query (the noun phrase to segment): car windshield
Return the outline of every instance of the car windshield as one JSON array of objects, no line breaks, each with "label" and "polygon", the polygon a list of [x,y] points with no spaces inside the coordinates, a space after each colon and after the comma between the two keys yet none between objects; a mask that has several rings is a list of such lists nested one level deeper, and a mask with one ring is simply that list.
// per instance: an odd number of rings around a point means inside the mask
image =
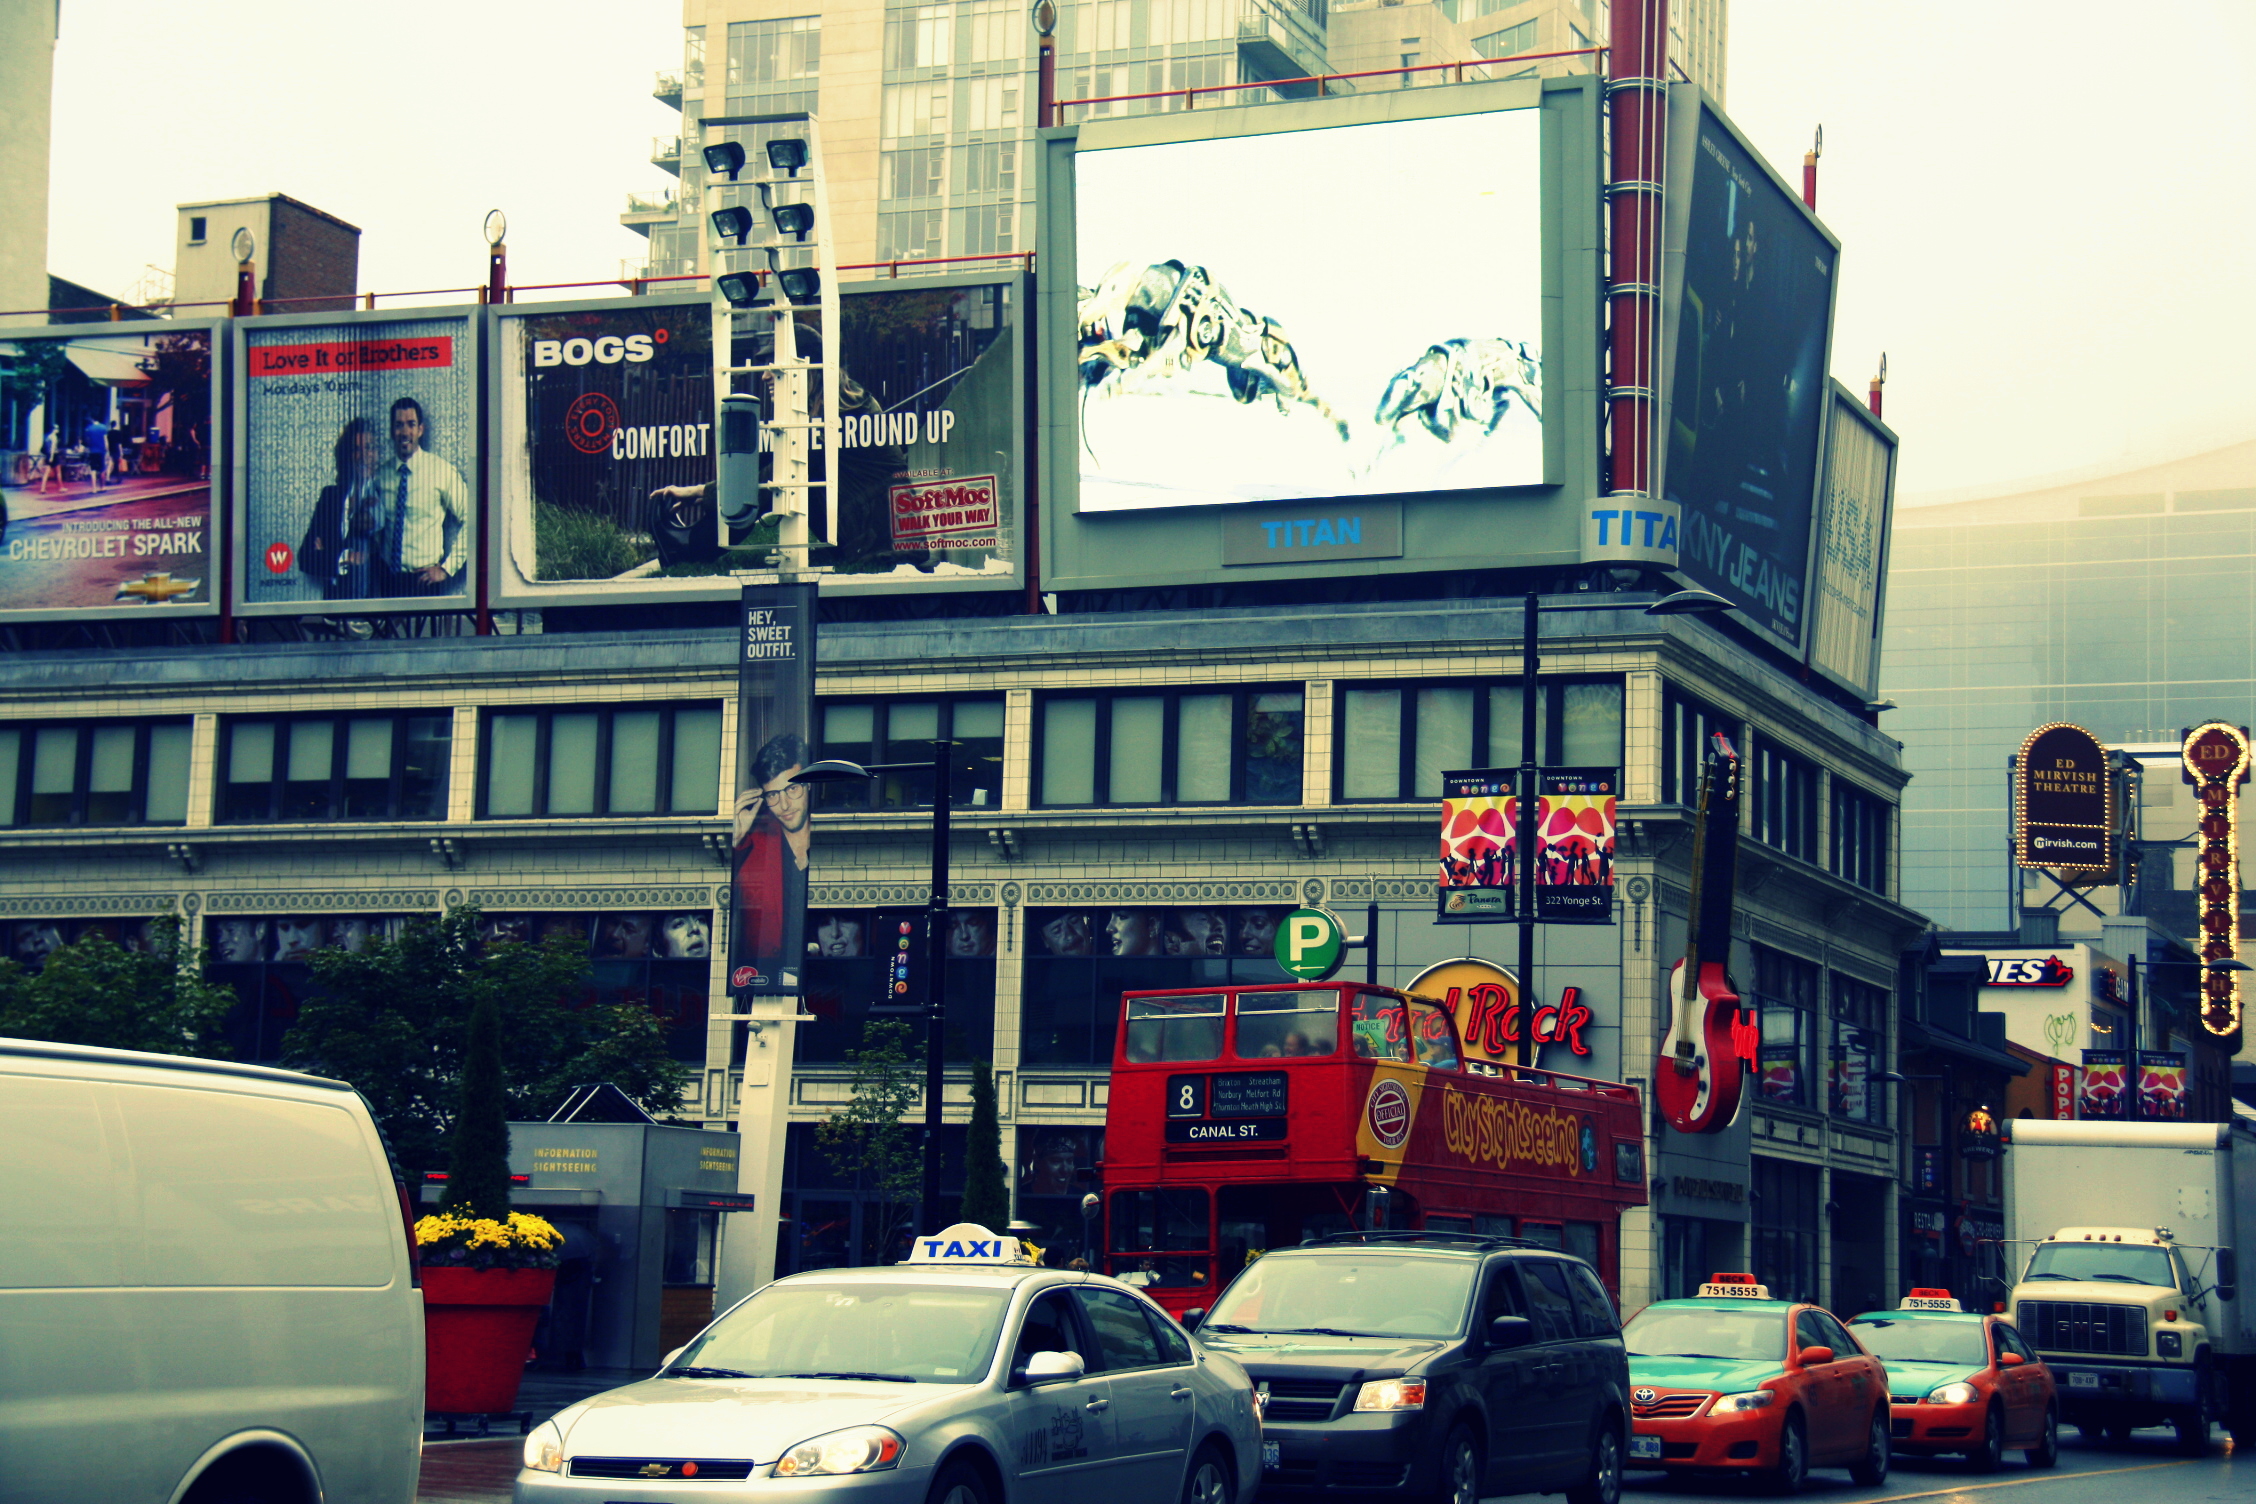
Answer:
[{"label": "car windshield", "polygon": [[1206,1318],[1201,1331],[1299,1332],[1390,1337],[1454,1337],[1463,1327],[1476,1267],[1471,1260],[1448,1260],[1396,1254],[1360,1253],[1309,1257],[1271,1256],[1259,1259],[1233,1281]]},{"label": "car windshield", "polygon": [[1703,1357],[1742,1361],[1783,1361],[1786,1335],[1785,1315],[1774,1309],[1738,1311],[1649,1307],[1630,1322],[1623,1332],[1627,1351],[1631,1357]]},{"label": "car windshield", "polygon": [[2116,1282],[2172,1288],[2176,1286],[2166,1250],[2158,1246],[2078,1241],[2040,1244],[2032,1257],[2024,1279]]},{"label": "car windshield", "polygon": [[1986,1338],[1980,1322],[1892,1318],[1854,1321],[1848,1327],[1867,1350],[1884,1360],[1945,1363],[1967,1367],[1985,1367],[1989,1360]]},{"label": "car windshield", "polygon": [[952,1384],[980,1382],[988,1374],[1009,1300],[1009,1290],[884,1283],[837,1284],[781,1282],[770,1286],[733,1311],[686,1348],[666,1371],[702,1370],[691,1377],[845,1377]]}]

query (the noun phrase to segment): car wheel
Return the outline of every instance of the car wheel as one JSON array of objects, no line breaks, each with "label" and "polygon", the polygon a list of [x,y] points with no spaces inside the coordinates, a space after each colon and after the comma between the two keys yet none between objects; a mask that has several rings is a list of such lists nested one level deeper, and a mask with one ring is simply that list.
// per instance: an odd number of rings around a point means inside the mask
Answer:
[{"label": "car wheel", "polygon": [[1198,1454],[1187,1477],[1182,1497],[1183,1504],[1232,1504],[1234,1493],[1232,1473],[1225,1458],[1214,1446],[1207,1446]]},{"label": "car wheel", "polygon": [[2199,1405],[2173,1415],[2171,1423],[2175,1434],[2176,1448],[2180,1454],[2191,1456],[2205,1455],[2209,1448],[2211,1424],[2207,1414]]},{"label": "car wheel", "polygon": [[979,1469],[966,1460],[958,1458],[943,1467],[928,1493],[927,1504],[998,1504],[986,1478]]},{"label": "car wheel", "polygon": [[1570,1488],[1565,1495],[1569,1504],[1617,1504],[1621,1496],[1623,1448],[1619,1433],[1609,1425],[1601,1431],[1592,1447],[1589,1470],[1582,1482]]},{"label": "car wheel", "polygon": [[1779,1460],[1768,1476],[1770,1491],[1782,1495],[1789,1495],[1799,1491],[1806,1479],[1808,1470],[1808,1447],[1803,1420],[1798,1413],[1790,1413],[1783,1424],[1779,1445]]},{"label": "car wheel", "polygon": [[1871,1425],[1867,1448],[1863,1456],[1848,1468],[1853,1480],[1861,1486],[1880,1487],[1887,1481],[1891,1459],[1891,1435],[1889,1413],[1884,1409],[1875,1412]]},{"label": "car wheel", "polygon": [[1439,1480],[1432,1497],[1442,1504],[1478,1504],[1482,1494],[1483,1470],[1478,1445],[1471,1430],[1463,1424],[1452,1427],[1444,1446]]},{"label": "car wheel", "polygon": [[2048,1408],[2043,1420],[2037,1444],[2025,1450],[2025,1456],[2028,1466],[2034,1469],[2049,1469],[2057,1466],[2059,1458],[2059,1419],[2057,1410]]},{"label": "car wheel", "polygon": [[2004,1439],[2002,1413],[1993,1405],[1986,1409],[1981,1442],[1966,1453],[1970,1469],[1979,1472],[1994,1471],[1999,1467],[2004,1449]]}]

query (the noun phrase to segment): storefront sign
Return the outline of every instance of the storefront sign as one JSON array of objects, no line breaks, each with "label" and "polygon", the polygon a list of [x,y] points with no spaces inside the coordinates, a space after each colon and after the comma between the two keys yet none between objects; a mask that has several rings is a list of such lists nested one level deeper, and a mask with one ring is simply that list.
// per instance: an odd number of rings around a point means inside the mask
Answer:
[{"label": "storefront sign", "polygon": [[2074,969],[2064,963],[2056,956],[2049,956],[2041,960],[2028,958],[2001,958],[1990,961],[1987,985],[1993,987],[2051,988],[2065,987],[2075,976]]},{"label": "storefront sign", "polygon": [[1744,1204],[1746,1197],[1746,1187],[1740,1183],[1685,1175],[1674,1175],[1666,1182],[1672,1195],[1685,1198],[1715,1201],[1736,1205]]},{"label": "storefront sign", "polygon": [[2050,1103],[2052,1119],[2058,1121],[2073,1120],[2076,1115],[2077,1067],[2064,1063],[2056,1063],[2050,1067]]},{"label": "storefront sign", "polygon": [[2113,782],[2105,749],[2090,732],[2069,723],[2054,723],[2034,730],[2022,745],[2015,769],[2015,856],[2019,865],[2068,872],[2113,872],[2115,865]]},{"label": "storefront sign", "polygon": [[[2251,755],[2248,730],[2212,722],[2190,730],[2183,743],[2184,778],[2196,788],[2201,805],[2199,866],[2202,960],[2234,960],[2238,951],[2241,884],[2237,852],[2237,811],[2239,792],[2249,779]],[[2241,1026],[2242,1004],[2237,972],[2205,972],[2200,1020],[2203,1030],[2215,1039],[2235,1035]]]},{"label": "storefront sign", "polygon": [[[1516,1062],[1520,1030],[1518,986],[1513,974],[1485,960],[1467,958],[1438,964],[1419,974],[1410,984],[1409,992],[1439,1001],[1454,1017],[1467,1060],[1504,1064]],[[1566,986],[1556,1005],[1538,1005],[1532,1009],[1533,1036],[1536,1044],[1564,1044],[1575,1056],[1589,1056],[1592,1048],[1583,1035],[1594,1019],[1590,1009],[1581,1002],[1581,988]]]},{"label": "storefront sign", "polygon": [[2001,1135],[1997,1119],[1986,1107],[1976,1107],[1968,1113],[1962,1125],[1959,1140],[1959,1151],[1962,1157],[1969,1159],[1995,1159],[2000,1152]]}]

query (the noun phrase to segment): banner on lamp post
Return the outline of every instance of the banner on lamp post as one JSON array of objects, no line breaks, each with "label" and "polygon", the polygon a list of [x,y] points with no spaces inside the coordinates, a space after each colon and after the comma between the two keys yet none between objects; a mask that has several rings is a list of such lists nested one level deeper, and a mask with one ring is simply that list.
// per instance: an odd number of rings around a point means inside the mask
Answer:
[{"label": "banner on lamp post", "polygon": [[806,895],[812,864],[812,786],[796,780],[812,758],[810,747],[815,650],[815,587],[811,585],[745,586],[740,612],[737,758],[733,797],[731,907],[728,987],[733,998],[798,991],[803,954]]}]

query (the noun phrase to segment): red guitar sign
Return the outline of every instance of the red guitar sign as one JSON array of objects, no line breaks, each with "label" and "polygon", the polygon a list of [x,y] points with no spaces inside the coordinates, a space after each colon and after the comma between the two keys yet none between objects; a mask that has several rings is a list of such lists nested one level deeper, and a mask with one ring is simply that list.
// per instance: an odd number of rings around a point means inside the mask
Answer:
[{"label": "red guitar sign", "polygon": [[1654,1090],[1666,1120],[1681,1133],[1718,1133],[1732,1124],[1742,1104],[1745,1080],[1758,1059],[1760,1029],[1757,1011],[1742,1004],[1728,973],[1738,820],[1740,759],[1728,740],[1715,733],[1704,768],[1694,830],[1688,943],[1685,956],[1673,967],[1668,985],[1672,1017],[1656,1063]]}]

